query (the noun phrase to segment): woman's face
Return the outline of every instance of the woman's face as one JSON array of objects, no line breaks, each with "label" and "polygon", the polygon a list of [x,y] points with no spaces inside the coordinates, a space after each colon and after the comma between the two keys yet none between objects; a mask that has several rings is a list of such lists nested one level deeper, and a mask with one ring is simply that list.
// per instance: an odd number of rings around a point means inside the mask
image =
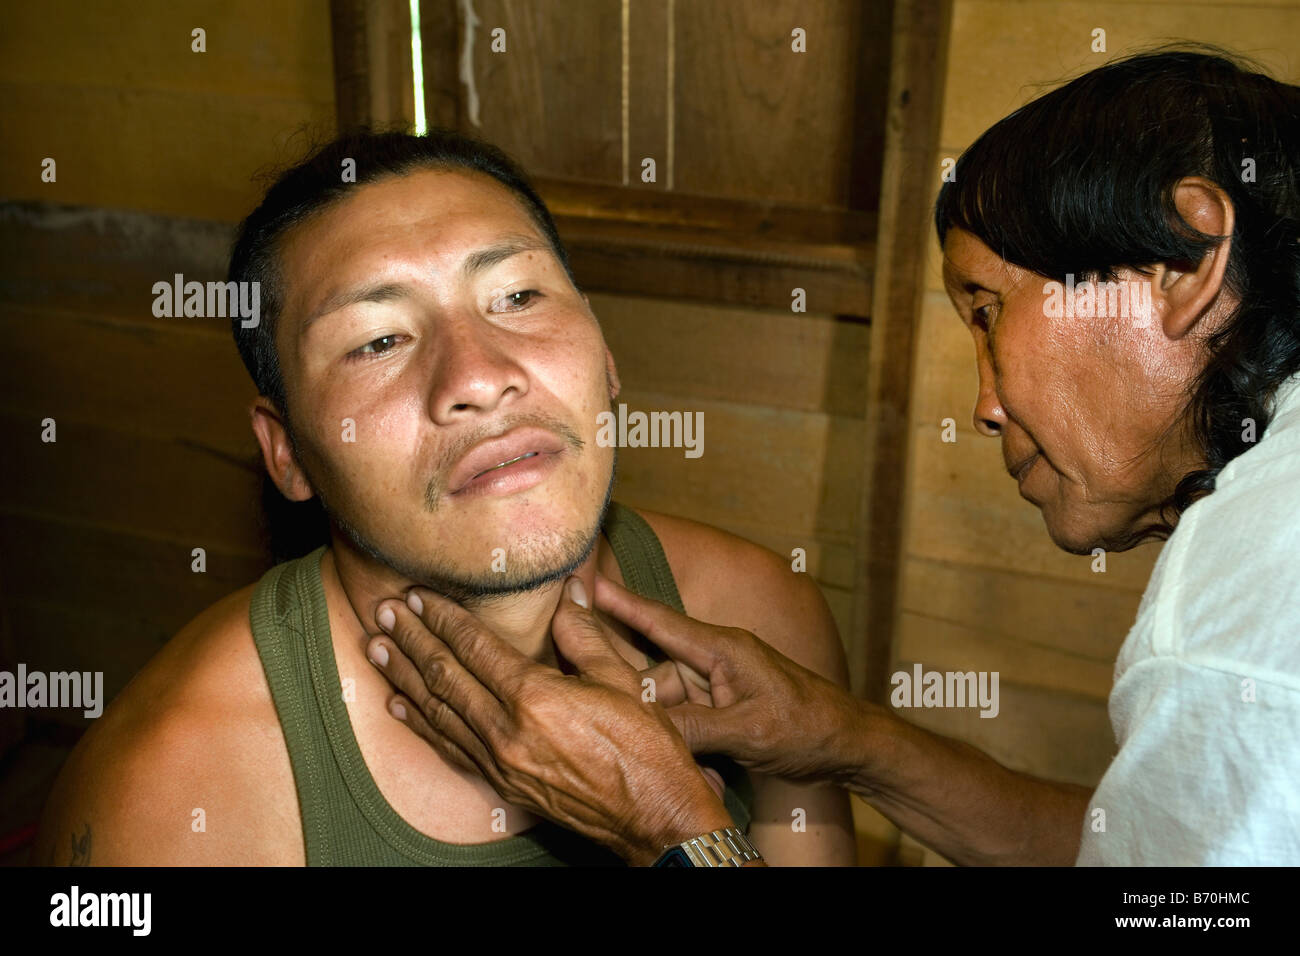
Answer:
[{"label": "woman's face", "polygon": [[1205,360],[1200,343],[1189,336],[1169,338],[1160,322],[1161,296],[1154,277],[1124,269],[1117,277],[1132,304],[1120,314],[1115,300],[1099,297],[1104,304],[1090,311],[1078,295],[1073,302],[1083,308],[1063,309],[1063,286],[1003,260],[972,233],[953,228],[944,241],[945,288],[974,341],[979,382],[973,422],[980,434],[1001,438],[1004,461],[1024,498],[1039,507],[1053,541],[1064,550],[1084,554],[1097,547],[1118,551],[1134,545],[1137,536],[1160,523],[1159,507],[1186,473],[1201,467],[1200,454],[1182,421],[1189,385]]}]

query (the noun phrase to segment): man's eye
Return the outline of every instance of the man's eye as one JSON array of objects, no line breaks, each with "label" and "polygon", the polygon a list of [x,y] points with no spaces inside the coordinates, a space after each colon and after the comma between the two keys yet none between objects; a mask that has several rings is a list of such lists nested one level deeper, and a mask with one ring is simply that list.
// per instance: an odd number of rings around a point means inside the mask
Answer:
[{"label": "man's eye", "polygon": [[501,308],[494,308],[494,311],[516,311],[521,310],[532,304],[534,299],[542,295],[539,291],[530,289],[517,291],[504,296],[494,304]]},{"label": "man's eye", "polygon": [[350,359],[371,355],[382,354],[392,349],[399,338],[397,335],[389,335],[374,340],[349,354]]}]

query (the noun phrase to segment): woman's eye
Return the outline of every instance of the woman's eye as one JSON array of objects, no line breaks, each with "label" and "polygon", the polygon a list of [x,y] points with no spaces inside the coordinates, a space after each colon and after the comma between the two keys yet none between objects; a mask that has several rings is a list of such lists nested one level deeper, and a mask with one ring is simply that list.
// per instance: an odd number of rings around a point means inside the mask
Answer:
[{"label": "woman's eye", "polygon": [[373,340],[350,354],[348,358],[359,358],[363,356],[382,354],[392,349],[400,336],[394,335],[389,335]]},{"label": "woman's eye", "polygon": [[973,321],[976,326],[986,332],[988,331],[994,307],[990,304],[981,306],[972,310]]}]

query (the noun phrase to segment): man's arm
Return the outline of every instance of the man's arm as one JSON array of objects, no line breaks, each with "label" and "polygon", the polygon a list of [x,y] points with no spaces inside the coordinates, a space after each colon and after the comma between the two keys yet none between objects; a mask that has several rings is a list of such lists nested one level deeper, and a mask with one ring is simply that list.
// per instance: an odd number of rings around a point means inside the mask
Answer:
[{"label": "man's arm", "polygon": [[204,865],[300,865],[304,862],[298,809],[275,798],[268,781],[248,768],[249,753],[232,739],[260,733],[251,726],[248,734],[228,733],[229,719],[224,725],[197,715],[176,715],[140,732],[132,739],[88,740],[78,747],[60,775],[43,815],[32,862],[44,865],[139,866]]},{"label": "man's arm", "polygon": [[305,861],[302,828],[290,759],[249,625],[249,606],[254,584],[224,597],[187,624],[132,680],[87,731],[65,764],[47,801],[32,860],[41,865],[302,865]]}]

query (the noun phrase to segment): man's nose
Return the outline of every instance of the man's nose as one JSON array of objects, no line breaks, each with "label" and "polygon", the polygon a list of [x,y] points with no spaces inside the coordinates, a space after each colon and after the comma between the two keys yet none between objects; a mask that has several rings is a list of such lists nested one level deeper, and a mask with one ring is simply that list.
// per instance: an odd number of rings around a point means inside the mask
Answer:
[{"label": "man's nose", "polygon": [[976,430],[985,437],[999,437],[1007,419],[1007,415],[1000,402],[996,387],[996,379],[991,359],[986,347],[978,345],[977,353],[978,374],[979,378],[978,393],[973,414],[973,423]]},{"label": "man's nose", "polygon": [[429,413],[437,424],[452,424],[467,417],[490,413],[503,403],[526,393],[528,386],[524,369],[501,341],[504,334],[477,316],[463,315],[449,318],[440,324],[437,361],[433,370],[429,398]]}]

